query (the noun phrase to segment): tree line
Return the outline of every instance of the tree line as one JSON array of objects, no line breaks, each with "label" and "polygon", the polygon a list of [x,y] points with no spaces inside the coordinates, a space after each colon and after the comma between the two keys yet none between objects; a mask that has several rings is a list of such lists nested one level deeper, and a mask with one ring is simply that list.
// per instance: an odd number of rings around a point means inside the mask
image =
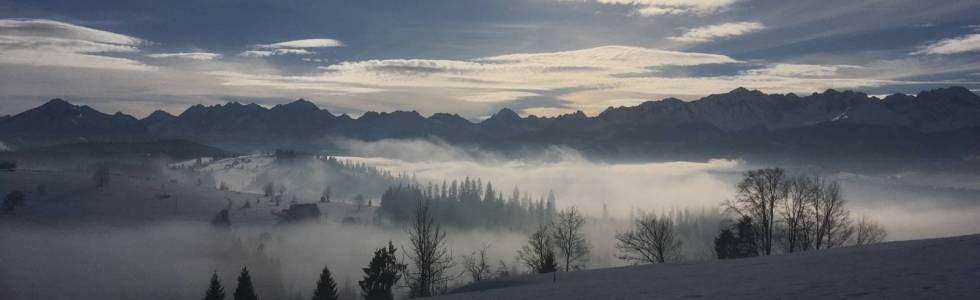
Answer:
[{"label": "tree line", "polygon": [[[866,217],[861,217],[855,223],[839,182],[812,175],[790,175],[783,169],[777,167],[746,171],[737,187],[736,197],[724,204],[727,208],[741,217],[742,228],[738,230],[739,236],[748,235],[754,238],[759,255],[771,255],[776,252],[789,253],[854,245],[861,245],[881,242],[887,237],[887,233],[881,225]],[[733,240],[728,237],[734,235],[730,228],[726,233],[724,229],[716,240],[717,249],[727,249],[726,243]]]},{"label": "tree line", "polygon": [[390,187],[382,194],[380,212],[395,222],[407,223],[413,216],[417,203],[429,203],[433,217],[442,223],[464,228],[470,228],[480,226],[492,228],[508,228],[512,230],[521,231],[550,222],[556,214],[556,198],[554,192],[549,192],[547,196],[535,200],[526,192],[522,193],[516,186],[509,196],[497,190],[490,181],[484,185],[481,179],[466,179],[423,186],[416,184],[399,185]]},{"label": "tree line", "polygon": [[[447,246],[446,235],[441,226],[434,218],[428,202],[419,202],[416,206],[411,226],[408,231],[410,243],[407,259],[408,263],[401,262],[396,254],[398,250],[390,240],[387,245],[376,250],[367,267],[363,268],[364,278],[358,282],[361,297],[367,300],[393,300],[393,290],[401,280],[403,284],[399,286],[408,288],[410,297],[430,296],[446,292],[450,281],[457,277],[449,271],[455,264],[452,255]],[[327,267],[325,267],[318,280],[311,299],[316,300],[339,299],[336,283]],[[239,300],[258,300],[247,269],[243,269],[232,299]],[[204,300],[218,300],[225,299],[225,292],[216,273],[212,275]]]},{"label": "tree line", "polygon": [[[876,243],[884,241],[888,233],[879,224],[865,217],[852,220],[839,183],[814,176],[801,175],[789,176],[781,168],[749,170],[738,184],[735,198],[723,204],[739,217],[731,225],[723,226],[714,241],[714,250],[718,259],[727,259]],[[487,246],[463,257],[463,273],[452,273],[456,263],[442,226],[448,220],[454,221],[440,205],[455,203],[459,205],[497,205],[523,202],[518,191],[514,193],[514,201],[504,201],[489,182],[484,190],[480,179],[465,179],[460,183],[438,186],[399,185],[388,190],[382,200],[382,209],[407,209],[391,216],[405,216],[409,240],[408,248],[400,260],[396,253],[398,249],[391,242],[375,251],[358,284],[364,299],[393,299],[392,290],[397,287],[407,288],[409,297],[426,297],[447,292],[450,284],[460,276],[468,273],[474,282],[498,276],[508,276],[518,271],[502,262],[494,272],[487,256]],[[540,219],[528,236],[527,243],[517,250],[516,258],[530,273],[566,272],[584,268],[591,253],[591,247],[582,230],[588,220],[574,206]],[[673,214],[644,214],[633,220],[630,228],[615,235],[618,258],[637,264],[658,264],[680,259],[682,227],[689,212]],[[336,284],[325,267],[311,299],[337,299]],[[543,200],[523,208],[529,214],[534,212],[533,207],[540,205],[544,211],[554,210],[553,196],[549,196],[548,204]],[[214,274],[207,295],[224,295],[217,278]],[[249,286],[247,273],[245,269],[239,279],[239,288]],[[257,299],[239,297],[237,288],[235,299]],[[242,292],[245,296],[254,297],[254,293]]]},{"label": "tree line", "polygon": [[[797,252],[856,245],[863,245],[882,242],[887,236],[887,232],[881,225],[867,217],[861,217],[855,222],[849,209],[841,187],[838,182],[811,175],[789,175],[782,168],[766,168],[744,172],[742,180],[737,184],[735,198],[725,202],[723,206],[738,217],[731,225],[723,226],[714,241],[715,258],[726,259]],[[619,258],[636,263],[660,263],[680,259],[679,249],[682,245],[676,221],[667,216],[658,217],[651,214],[636,219],[631,229],[616,235]]]},{"label": "tree line", "polygon": [[583,228],[586,222],[585,218],[576,208],[572,207],[560,211],[551,222],[539,225],[537,229],[529,237],[528,243],[518,250],[517,259],[526,266],[529,271],[539,273],[549,273],[559,270],[570,271],[584,268],[591,248],[584,235]]}]

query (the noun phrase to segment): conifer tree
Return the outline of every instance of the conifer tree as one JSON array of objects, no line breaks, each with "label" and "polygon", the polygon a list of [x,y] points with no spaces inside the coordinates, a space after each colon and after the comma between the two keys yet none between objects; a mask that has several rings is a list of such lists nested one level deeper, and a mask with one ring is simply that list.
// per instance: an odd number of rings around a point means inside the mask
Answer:
[{"label": "conifer tree", "polygon": [[365,275],[364,279],[358,282],[362,292],[362,297],[366,300],[389,300],[393,299],[392,292],[392,288],[401,278],[401,274],[405,267],[403,264],[399,264],[395,255],[396,249],[390,241],[388,247],[384,247],[377,249],[368,267],[363,269]]},{"label": "conifer tree", "polygon": [[242,271],[238,279],[238,284],[234,293],[234,300],[259,300],[254,290],[251,279],[247,269],[243,267]]},{"label": "conifer tree", "polygon": [[316,288],[312,296],[312,300],[335,300],[339,299],[337,291],[336,284],[328,268],[324,266],[324,268],[317,283]]},{"label": "conifer tree", "polygon": [[210,284],[205,296],[204,300],[224,300],[225,296],[225,292],[215,271],[212,276],[210,280]]},{"label": "conifer tree", "polygon": [[723,228],[720,232],[718,236],[714,240],[714,245],[716,257],[719,259],[726,259],[735,258],[736,239],[734,234],[731,229],[727,228]]}]

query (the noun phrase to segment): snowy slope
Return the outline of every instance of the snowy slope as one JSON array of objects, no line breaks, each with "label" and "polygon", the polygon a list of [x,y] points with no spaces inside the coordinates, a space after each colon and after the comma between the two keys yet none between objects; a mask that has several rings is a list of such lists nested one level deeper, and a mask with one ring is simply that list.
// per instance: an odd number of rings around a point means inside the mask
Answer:
[{"label": "snowy slope", "polygon": [[443,296],[439,299],[669,299],[692,298],[727,299],[837,299],[850,298],[873,299],[980,299],[980,234],[947,238],[896,242],[867,246],[836,249],[799,254],[745,259],[599,269],[560,274],[559,280],[555,283],[551,274],[499,279],[470,285],[459,289],[460,293]]},{"label": "snowy slope", "polygon": [[[279,220],[273,213],[287,208],[294,197],[289,193],[278,206],[270,198],[254,193],[217,190],[211,187],[197,186],[191,183],[181,183],[149,178],[134,178],[126,176],[114,176],[108,187],[95,189],[89,173],[63,172],[20,171],[15,172],[0,172],[0,192],[19,190],[27,193],[26,205],[18,209],[17,213],[0,216],[2,220],[29,223],[56,223],[67,224],[79,222],[103,224],[151,222],[183,220],[187,221],[208,222],[220,210],[231,204],[230,214],[233,224],[274,224]],[[358,213],[355,205],[342,203],[321,203],[317,205],[328,218],[338,222],[345,217],[371,218],[374,208],[367,208]],[[40,196],[33,190],[39,182],[48,185],[48,195]],[[318,199],[296,198],[298,203],[315,203]],[[249,203],[250,209],[242,208],[245,203]],[[159,198],[163,194],[168,194],[167,199]]]}]

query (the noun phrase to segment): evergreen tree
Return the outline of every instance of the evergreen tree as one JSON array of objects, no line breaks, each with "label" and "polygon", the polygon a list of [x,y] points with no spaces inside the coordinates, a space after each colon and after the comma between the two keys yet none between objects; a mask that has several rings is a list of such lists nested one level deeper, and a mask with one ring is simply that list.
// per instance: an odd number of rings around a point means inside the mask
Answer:
[{"label": "evergreen tree", "polygon": [[369,264],[368,268],[363,268],[365,275],[364,279],[358,282],[362,292],[362,297],[366,300],[389,300],[393,299],[392,292],[392,288],[401,278],[401,273],[405,268],[404,264],[399,264],[395,255],[396,249],[390,241],[387,248],[383,247],[376,250],[374,256]]},{"label": "evergreen tree", "polygon": [[466,178],[461,181],[454,181],[448,185],[430,184],[424,185],[414,184],[391,186],[381,196],[379,212],[396,222],[406,223],[411,221],[414,205],[420,201],[431,203],[433,215],[442,223],[467,228],[476,226],[499,227],[508,227],[515,230],[524,230],[537,225],[551,222],[554,215],[554,195],[550,195],[547,203],[543,196],[539,201],[531,201],[529,195],[525,193],[522,201],[520,191],[515,187],[513,196],[505,201],[506,197],[489,182],[484,186],[480,185],[481,180]]},{"label": "evergreen tree", "polygon": [[234,300],[257,300],[258,298],[254,290],[250,276],[247,269],[243,267],[242,271],[238,279],[238,285],[234,293]]},{"label": "evergreen tree", "polygon": [[225,296],[225,292],[215,271],[212,276],[210,280],[210,284],[205,296],[204,300],[224,300]]},{"label": "evergreen tree", "polygon": [[737,237],[735,249],[735,258],[751,257],[760,255],[759,246],[757,242],[760,238],[756,231],[756,226],[753,219],[749,217],[742,217],[739,221],[736,227],[738,237]]},{"label": "evergreen tree", "polygon": [[751,257],[759,255],[759,248],[757,242],[758,237],[755,230],[755,225],[752,218],[748,217],[742,217],[737,223],[728,228],[723,228],[714,241],[715,251],[718,259],[727,259]]},{"label": "evergreen tree", "polygon": [[312,296],[312,300],[335,300],[339,299],[337,291],[336,284],[328,268],[324,266],[324,268],[317,283],[316,288]]},{"label": "evergreen tree", "polygon": [[719,234],[719,236],[714,239],[714,244],[716,256],[719,259],[725,259],[734,258],[735,248],[736,239],[734,234],[731,229],[727,228],[723,228]]}]

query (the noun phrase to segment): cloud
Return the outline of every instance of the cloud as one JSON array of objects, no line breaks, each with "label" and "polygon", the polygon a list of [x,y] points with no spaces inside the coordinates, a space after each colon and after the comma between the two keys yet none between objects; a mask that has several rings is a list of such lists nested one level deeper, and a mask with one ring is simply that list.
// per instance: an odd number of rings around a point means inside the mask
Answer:
[{"label": "cloud", "polygon": [[241,52],[238,56],[249,57],[265,57],[283,55],[312,55],[317,53],[307,49],[318,48],[341,47],[345,45],[341,42],[333,39],[319,38],[321,39],[309,39],[288,41],[276,43],[255,45],[253,49]]},{"label": "cloud", "polygon": [[143,43],[143,40],[128,36],[51,20],[41,19],[0,19],[0,31],[6,36],[43,37],[56,37],[74,40],[81,40],[99,43],[122,45],[137,45]]},{"label": "cloud", "polygon": [[813,78],[820,77],[830,77],[840,75],[840,71],[850,69],[861,69],[864,67],[851,65],[825,65],[803,64],[797,64],[779,63],[777,64],[771,64],[763,68],[747,70],[742,74],[753,76],[772,76],[795,77],[809,77]]},{"label": "cloud", "polygon": [[967,53],[976,52],[980,52],[980,34],[970,34],[964,36],[946,39],[930,44],[917,51],[910,53],[916,55],[920,54],[933,55],[945,55]]},{"label": "cloud", "polygon": [[725,23],[707,26],[699,27],[691,29],[679,36],[669,37],[672,40],[684,42],[706,42],[714,40],[718,38],[725,38],[743,35],[765,29],[763,24],[755,22],[737,22],[735,23]]},{"label": "cloud", "polygon": [[180,52],[178,53],[167,53],[147,54],[146,57],[159,58],[175,58],[195,60],[212,60],[221,58],[223,56],[220,54],[204,52]]},{"label": "cloud", "polygon": [[279,55],[312,55],[317,53],[315,52],[304,49],[275,49],[273,50],[252,50],[244,51],[239,54],[240,56],[249,57],[265,57]]},{"label": "cloud", "polygon": [[317,39],[308,39],[288,41],[270,44],[258,45],[258,48],[276,49],[287,48],[317,48],[340,47],[345,46],[342,42],[337,40],[324,38]]},{"label": "cloud", "polygon": [[[772,63],[764,67],[727,76],[697,77],[660,75],[661,70],[683,67],[744,64],[744,62],[724,55],[623,46],[604,46],[570,51],[510,54],[462,60],[400,59],[348,61],[321,67],[321,73],[298,76],[228,72],[214,74],[226,85],[330,93],[361,98],[389,98],[393,94],[403,101],[397,108],[426,110],[418,106],[423,99],[439,99],[480,106],[487,110],[529,97],[547,97],[556,101],[522,105],[524,114],[553,115],[581,110],[589,114],[595,114],[610,106],[633,105],[646,100],[668,97],[697,97],[733,89],[740,86],[772,92],[813,92],[833,88],[856,88],[880,86],[897,82],[889,80],[876,79],[872,76],[844,76],[843,71],[859,70],[859,66]],[[475,116],[486,115],[484,110]]]},{"label": "cloud", "polygon": [[40,66],[96,68],[130,70],[147,70],[152,68],[137,61],[125,58],[102,55],[100,53],[132,53],[141,51],[137,47],[145,42],[140,39],[119,34],[51,20],[37,19],[0,19],[0,53],[0,64]]},{"label": "cloud", "polygon": [[[932,60],[876,61],[863,66],[756,61],[750,63],[722,54],[667,50],[643,47],[612,45],[564,51],[516,53],[463,59],[418,59],[414,58],[335,61],[298,72],[277,64],[275,60],[213,59],[217,54],[197,52],[143,54],[139,46],[147,42],[137,38],[56,22],[29,22],[4,20],[0,26],[0,45],[4,51],[0,63],[11,64],[0,69],[0,96],[8,105],[0,109],[7,113],[16,113],[38,101],[55,97],[69,98],[108,111],[122,111],[145,114],[161,107],[175,114],[190,104],[200,103],[209,104],[242,97],[249,99],[311,99],[335,112],[356,114],[369,110],[417,110],[423,113],[454,112],[475,120],[506,106],[525,114],[550,116],[580,110],[593,116],[610,106],[635,105],[644,101],[669,97],[692,99],[741,87],[780,93],[821,91],[828,88],[851,89],[907,84],[905,79],[953,71],[974,72],[980,68],[976,63],[953,57],[937,62]],[[313,54],[310,48],[261,48],[257,46],[238,55],[256,57],[291,54]],[[191,64],[173,60],[158,60],[150,67],[136,60],[154,58],[200,59]],[[91,66],[99,69],[81,71],[47,68],[37,66]],[[698,75],[694,70],[737,70],[726,75]],[[153,70],[136,76],[122,70]],[[290,43],[294,46],[313,46],[316,42]],[[133,58],[103,56],[107,51]]]},{"label": "cloud", "polygon": [[716,13],[725,9],[734,4],[737,0],[596,0],[596,2],[604,4],[621,5],[630,5],[638,7],[636,12],[640,15],[645,16],[672,15],[706,15]]},{"label": "cloud", "polygon": [[461,97],[464,101],[478,102],[495,103],[512,101],[518,99],[526,97],[530,97],[539,96],[539,94],[519,91],[501,91],[499,92],[490,92],[486,93],[469,95]]},{"label": "cloud", "polygon": [[249,51],[244,51],[239,54],[239,56],[250,57],[266,57],[271,56],[273,55],[273,51],[261,50],[247,50]]}]

